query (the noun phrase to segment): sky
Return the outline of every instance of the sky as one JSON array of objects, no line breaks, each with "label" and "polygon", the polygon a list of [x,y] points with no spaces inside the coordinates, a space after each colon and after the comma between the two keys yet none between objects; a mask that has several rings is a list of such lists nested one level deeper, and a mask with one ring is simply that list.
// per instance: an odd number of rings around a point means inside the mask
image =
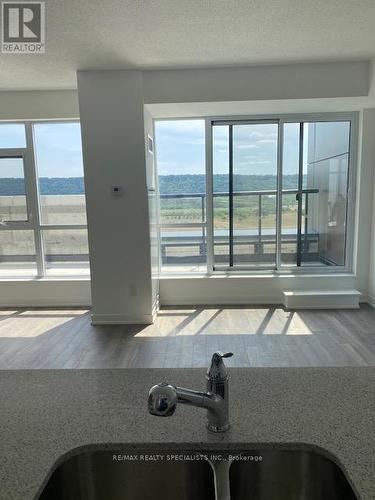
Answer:
[{"label": "sky", "polygon": [[[158,169],[160,175],[177,174],[205,174],[205,126],[203,120],[156,121],[156,138]],[[34,125],[35,149],[39,177],[83,177],[80,129],[79,123],[41,123]],[[252,124],[248,125],[235,126],[233,130],[235,174],[267,174],[276,175],[277,124]],[[216,126],[214,130],[214,174],[224,174],[228,172],[228,127]],[[285,129],[284,154],[284,173],[296,173],[298,166],[298,125],[294,124]],[[26,142],[23,124],[0,124],[0,147],[25,147]],[[21,161],[11,161],[4,159],[0,160],[1,168],[0,177],[23,177]]]},{"label": "sky", "polygon": [[[35,151],[37,163],[38,175],[41,177],[83,177],[83,166],[80,127],[79,123],[41,123],[34,125]],[[23,124],[0,124],[0,148],[22,148],[26,146],[26,142],[24,128]],[[23,170],[20,160],[14,160],[0,159],[0,178],[11,177],[23,177]]]},{"label": "sky", "polygon": [[[205,131],[204,120],[193,120],[169,120],[157,121],[155,125],[157,160],[159,175],[187,174],[205,174]],[[233,126],[233,149],[234,173],[245,175],[277,175],[277,124],[267,123],[237,125]],[[348,122],[328,122],[320,123],[316,133],[319,137],[319,148],[322,155],[329,156],[334,153],[342,152],[348,150]],[[299,123],[286,123],[284,127],[283,154],[283,171],[284,175],[298,174],[299,152]],[[228,174],[228,126],[214,126],[213,135],[213,174]],[[307,163],[309,135],[309,124],[305,124],[304,131],[304,152],[303,163],[304,173],[307,169]]]},{"label": "sky", "polygon": [[[182,174],[205,174],[205,129],[204,120],[193,120],[174,120],[156,121],[155,128],[158,171],[159,175]],[[39,177],[83,177],[83,166],[80,127],[79,123],[50,123],[34,124],[35,150]],[[242,125],[233,126],[234,151],[234,173],[239,174],[266,175],[276,175],[277,125],[269,123]],[[283,171],[285,175],[298,173],[298,151],[299,123],[284,125],[283,160]],[[214,174],[228,174],[228,127],[215,126],[213,133],[213,146]],[[25,147],[26,143],[23,124],[0,124],[0,148],[8,148]],[[340,150],[347,147],[348,131],[347,123],[329,123],[321,126],[324,143],[324,134],[328,137],[330,146],[336,141]],[[23,177],[23,171],[20,161],[0,159],[0,179],[6,177]],[[308,127],[305,129],[304,165],[306,170],[307,158]],[[342,132],[337,132],[339,126]],[[346,133],[342,133],[344,127]],[[336,127],[336,133],[332,127]]]},{"label": "sky", "polygon": [[[204,135],[205,129],[203,120],[180,120],[178,121],[156,121],[156,137],[157,159],[159,175],[182,174],[205,174],[205,140]],[[276,175],[277,163],[277,124],[265,123],[233,126],[234,172],[237,174]],[[214,174],[228,174],[228,126],[215,126],[213,132],[213,166]],[[292,124],[285,129],[284,152],[284,173],[289,174],[298,173],[298,124]]]}]

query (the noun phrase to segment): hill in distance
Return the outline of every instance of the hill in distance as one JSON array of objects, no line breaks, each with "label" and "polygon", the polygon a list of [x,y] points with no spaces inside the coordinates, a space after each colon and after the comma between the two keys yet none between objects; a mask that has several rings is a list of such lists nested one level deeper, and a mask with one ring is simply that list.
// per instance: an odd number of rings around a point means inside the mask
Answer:
[{"label": "hill in distance", "polygon": [[[161,194],[205,193],[205,175],[161,175],[159,178],[159,188]],[[84,194],[84,181],[83,177],[52,178],[43,177],[39,179],[40,184],[39,186],[41,195],[75,195]],[[269,190],[276,189],[276,176],[270,175],[234,175],[234,189],[243,191],[256,190]],[[0,180],[0,196],[10,196],[25,195],[24,181],[20,178],[4,178]],[[223,174],[213,176],[214,192],[223,192],[228,191],[228,175]],[[287,175],[283,177],[283,188],[286,189],[296,188],[298,183],[298,175]]]}]

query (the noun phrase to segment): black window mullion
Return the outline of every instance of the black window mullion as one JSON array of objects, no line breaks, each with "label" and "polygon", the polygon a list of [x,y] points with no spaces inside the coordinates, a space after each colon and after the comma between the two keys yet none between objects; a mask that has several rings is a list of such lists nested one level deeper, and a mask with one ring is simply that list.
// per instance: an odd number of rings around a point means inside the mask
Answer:
[{"label": "black window mullion", "polygon": [[229,266],[233,268],[233,125],[229,125]]}]

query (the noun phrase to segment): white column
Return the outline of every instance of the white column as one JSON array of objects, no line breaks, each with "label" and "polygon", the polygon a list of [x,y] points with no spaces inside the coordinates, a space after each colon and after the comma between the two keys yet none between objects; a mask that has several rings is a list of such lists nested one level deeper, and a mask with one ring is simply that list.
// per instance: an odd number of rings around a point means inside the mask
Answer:
[{"label": "white column", "polygon": [[[142,73],[138,71],[83,71],[77,73],[87,203],[92,295],[92,318],[94,323],[146,323],[152,321],[152,303],[149,224],[145,161],[144,122]],[[114,186],[120,187],[120,194],[114,195],[110,189]]]}]

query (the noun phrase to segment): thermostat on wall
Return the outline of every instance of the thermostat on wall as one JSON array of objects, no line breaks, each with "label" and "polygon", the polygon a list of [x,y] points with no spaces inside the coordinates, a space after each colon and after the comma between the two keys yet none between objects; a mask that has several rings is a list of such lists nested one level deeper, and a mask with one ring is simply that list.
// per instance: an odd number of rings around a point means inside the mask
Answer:
[{"label": "thermostat on wall", "polygon": [[111,186],[111,191],[112,195],[117,196],[119,196],[123,194],[123,188],[120,186]]}]

